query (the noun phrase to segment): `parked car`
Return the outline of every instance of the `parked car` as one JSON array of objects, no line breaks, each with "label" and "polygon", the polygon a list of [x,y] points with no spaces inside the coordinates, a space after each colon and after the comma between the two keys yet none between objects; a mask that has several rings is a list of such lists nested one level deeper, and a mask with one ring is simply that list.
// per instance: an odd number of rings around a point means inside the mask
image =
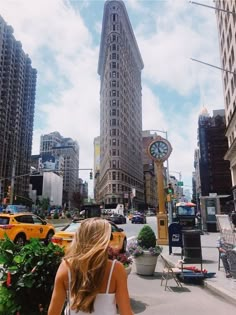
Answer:
[{"label": "parked car", "polygon": [[126,221],[126,217],[120,214],[113,214],[107,218],[109,220],[115,223],[116,224],[126,224],[127,220]]},{"label": "parked car", "polygon": [[55,229],[53,225],[48,223],[44,220],[37,216],[31,213],[18,213],[14,214],[0,213],[0,239],[4,239],[5,234],[15,243],[22,246],[31,238],[38,238],[48,243],[51,239],[55,232]]},{"label": "parked car", "polygon": [[131,222],[133,216],[139,214],[139,212],[137,211],[132,211],[128,214],[128,218]]},{"label": "parked car", "polygon": [[128,216],[128,220],[129,218],[130,222],[133,216],[133,213],[129,213]]},{"label": "parked car", "polygon": [[[77,221],[72,221],[72,222],[59,231],[53,236],[51,240],[53,243],[65,248],[66,250],[71,243],[74,237],[75,232],[80,226],[81,222]],[[126,250],[127,242],[127,238],[125,233],[123,229],[116,226],[113,222],[109,221],[111,225],[112,230],[112,234],[113,236],[111,241],[110,242],[110,246],[115,250],[117,250],[121,252],[125,252]]]},{"label": "parked car", "polygon": [[133,216],[131,220],[131,223],[136,224],[146,224],[146,216],[142,214],[137,214]]}]

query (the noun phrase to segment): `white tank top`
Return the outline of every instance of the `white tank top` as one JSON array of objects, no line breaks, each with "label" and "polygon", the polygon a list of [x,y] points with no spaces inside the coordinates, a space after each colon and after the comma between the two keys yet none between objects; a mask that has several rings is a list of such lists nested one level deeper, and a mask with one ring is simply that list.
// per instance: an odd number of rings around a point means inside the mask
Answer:
[{"label": "white tank top", "polygon": [[[115,293],[109,293],[111,279],[116,260],[113,260],[108,280],[106,291],[105,293],[101,293],[97,294],[97,295],[94,302],[94,311],[91,315],[115,315],[117,314],[115,297]],[[82,311],[77,312],[74,310],[70,310],[70,306],[69,303],[68,303],[64,313],[66,315],[87,315],[90,313],[86,313]],[[69,288],[68,293],[70,299],[71,276],[71,272],[68,268]]]}]

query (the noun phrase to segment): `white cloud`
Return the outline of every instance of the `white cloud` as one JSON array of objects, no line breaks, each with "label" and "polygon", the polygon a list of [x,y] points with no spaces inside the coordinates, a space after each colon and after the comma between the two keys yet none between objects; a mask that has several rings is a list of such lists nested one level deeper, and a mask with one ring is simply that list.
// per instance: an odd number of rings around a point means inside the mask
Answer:
[{"label": "white cloud", "polygon": [[[152,7],[150,11],[149,1],[127,0],[128,15],[135,11],[135,34],[145,66],[143,73],[143,129],[153,129],[166,130],[173,147],[173,152],[170,158],[170,169],[182,172],[183,176],[190,182],[191,175],[193,168],[193,157],[196,144],[196,133],[198,114],[202,105],[206,105],[209,110],[223,108],[221,72],[189,60],[193,57],[219,66],[218,43],[214,10],[202,9],[189,4],[188,1],[160,1],[152,2]],[[35,120],[41,119],[42,126],[34,131],[34,145],[33,153],[39,153],[39,136],[43,133],[47,133],[57,130],[64,136],[78,140],[80,147],[80,167],[93,167],[93,140],[99,133],[99,90],[100,84],[97,69],[99,53],[99,47],[93,43],[93,32],[100,36],[102,20],[92,20],[88,30],[80,12],[91,10],[91,1],[87,0],[80,3],[81,11],[73,9],[69,1],[57,0],[0,0],[1,14],[8,24],[12,25],[15,31],[15,37],[22,42],[24,50],[30,55],[34,67],[38,68],[38,86],[43,87],[46,95],[37,95],[38,99]],[[167,91],[175,91],[179,97],[184,96],[189,98],[197,92],[202,96],[199,101],[193,100],[183,106],[186,112],[182,113],[181,108],[177,108],[167,116],[165,105],[154,91],[154,87],[163,88]],[[82,178],[88,179],[88,175],[81,173]],[[103,10],[103,2],[100,9]],[[48,92],[45,88],[48,84]]]}]

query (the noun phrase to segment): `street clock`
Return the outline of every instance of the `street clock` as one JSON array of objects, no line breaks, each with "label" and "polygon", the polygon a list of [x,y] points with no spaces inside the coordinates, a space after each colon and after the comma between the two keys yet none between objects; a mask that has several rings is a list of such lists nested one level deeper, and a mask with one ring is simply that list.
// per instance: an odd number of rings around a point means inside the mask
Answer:
[{"label": "street clock", "polygon": [[158,162],[162,162],[168,159],[172,151],[172,147],[168,140],[161,137],[157,137],[149,144],[148,149],[148,154],[154,161]]}]

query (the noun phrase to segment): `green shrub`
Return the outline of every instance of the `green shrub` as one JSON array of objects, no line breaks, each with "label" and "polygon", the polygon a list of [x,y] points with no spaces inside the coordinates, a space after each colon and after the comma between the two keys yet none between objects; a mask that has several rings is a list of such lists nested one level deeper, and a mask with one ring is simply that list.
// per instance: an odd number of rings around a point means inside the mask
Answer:
[{"label": "green shrub", "polygon": [[149,251],[149,253],[153,256],[157,256],[161,253],[163,248],[158,245],[157,244],[155,233],[149,225],[145,225],[140,231],[138,235],[137,239],[129,243],[128,247],[128,251],[132,256],[136,257],[140,256],[144,254],[144,251]]},{"label": "green shrub", "polygon": [[6,238],[0,242],[0,266],[1,264],[0,279],[1,284],[0,293],[0,315],[15,315],[18,310],[21,315],[40,315],[47,314],[47,310],[49,305],[53,288],[56,273],[64,253],[60,247],[50,243],[46,246],[37,239],[31,239],[29,243],[22,247],[20,247],[12,242],[9,238]]},{"label": "green shrub", "polygon": [[56,211],[53,215],[53,219],[59,219],[59,215]]},{"label": "green shrub", "polygon": [[154,232],[150,226],[149,225],[145,225],[140,231],[138,235],[137,240],[140,246],[145,249],[149,249],[151,247],[155,247],[156,245],[156,237]]}]

